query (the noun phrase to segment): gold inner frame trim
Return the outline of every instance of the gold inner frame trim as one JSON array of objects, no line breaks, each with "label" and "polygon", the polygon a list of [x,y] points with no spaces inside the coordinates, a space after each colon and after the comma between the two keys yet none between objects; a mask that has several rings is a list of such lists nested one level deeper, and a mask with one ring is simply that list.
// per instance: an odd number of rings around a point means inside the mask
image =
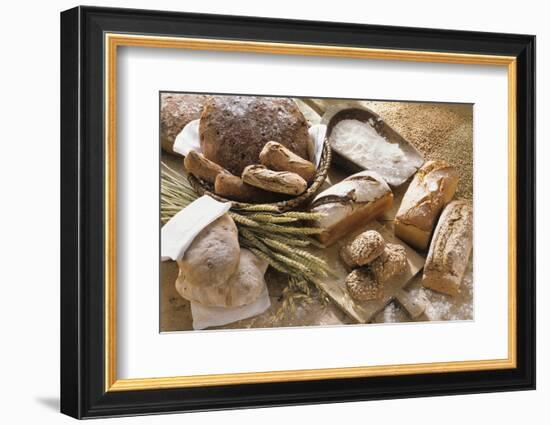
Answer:
[{"label": "gold inner frame trim", "polygon": [[[516,58],[512,56],[503,56],[383,49],[244,41],[188,38],[106,33],[104,41],[105,51],[105,188],[105,372],[104,377],[105,391],[126,391],[279,382],[404,375],[423,373],[439,373],[507,369],[516,367],[516,307],[516,255],[517,251],[516,212]],[[508,357],[504,359],[389,365],[261,372],[126,379],[118,379],[116,369],[117,356],[116,293],[116,207],[116,148],[117,50],[119,46],[239,52],[270,54],[336,57],[378,60],[395,60],[407,62],[424,62],[502,66],[507,67],[508,77],[508,278]]]}]

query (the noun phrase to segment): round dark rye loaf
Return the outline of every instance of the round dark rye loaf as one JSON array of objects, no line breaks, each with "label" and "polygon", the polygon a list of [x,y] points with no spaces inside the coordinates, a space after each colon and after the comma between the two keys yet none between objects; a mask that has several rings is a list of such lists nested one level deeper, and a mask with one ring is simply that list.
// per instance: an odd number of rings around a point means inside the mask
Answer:
[{"label": "round dark rye loaf", "polygon": [[199,119],[205,104],[209,97],[205,95],[184,94],[172,93],[161,93],[161,110],[160,114],[161,128],[161,146],[164,151],[177,154],[173,150],[173,144],[176,137],[187,124],[194,120]]},{"label": "round dark rye loaf", "polygon": [[239,177],[246,166],[259,163],[259,154],[266,143],[270,141],[276,141],[304,159],[308,159],[308,147],[309,139],[307,122],[295,103],[288,98],[253,97],[241,96],[221,96],[211,98],[205,107],[200,122],[200,138],[202,151],[205,157],[215,162]]}]

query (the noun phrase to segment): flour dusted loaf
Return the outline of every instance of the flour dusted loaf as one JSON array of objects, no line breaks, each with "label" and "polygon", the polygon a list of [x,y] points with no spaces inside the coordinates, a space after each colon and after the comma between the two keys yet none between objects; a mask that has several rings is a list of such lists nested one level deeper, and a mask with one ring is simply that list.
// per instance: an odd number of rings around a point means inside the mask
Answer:
[{"label": "flour dusted loaf", "polygon": [[239,265],[240,251],[237,228],[233,220],[228,214],[224,214],[201,231],[194,239],[182,258],[178,260],[179,272],[178,282],[180,282],[177,288],[180,295],[189,300],[200,302],[207,305],[220,303],[217,296],[211,296],[223,287],[230,277],[236,272]]},{"label": "flour dusted loaf", "polygon": [[427,161],[416,173],[405,194],[395,218],[395,235],[415,247],[423,250],[427,250],[432,232],[442,209],[453,198],[458,182],[458,174],[454,168],[443,160]]},{"label": "flour dusted loaf", "polygon": [[450,295],[457,295],[470,257],[473,241],[473,211],[471,201],[458,200],[450,203],[446,206],[442,213],[434,233],[424,268],[422,282],[423,286]]},{"label": "flour dusted loaf", "polygon": [[391,208],[393,200],[393,194],[387,183],[375,172],[366,170],[350,176],[317,195],[312,203],[311,211],[324,214],[323,218],[316,220],[314,224],[324,230],[318,236],[321,243],[326,246],[330,246],[345,235],[381,215]]},{"label": "flour dusted loaf", "polygon": [[161,142],[161,146],[164,151],[177,155],[181,155],[173,151],[173,145],[176,137],[189,122],[200,118],[202,112],[205,104],[210,97],[205,95],[184,94],[172,93],[161,93],[161,100],[160,123]]},{"label": "flour dusted loaf", "polygon": [[259,155],[265,144],[270,141],[276,141],[300,157],[308,159],[308,146],[309,142],[308,125],[306,120],[294,102],[288,98],[255,97],[245,96],[217,96],[211,98],[207,104],[201,116],[199,131],[202,153],[209,159],[230,171],[232,174],[240,176],[246,166],[259,163]]}]

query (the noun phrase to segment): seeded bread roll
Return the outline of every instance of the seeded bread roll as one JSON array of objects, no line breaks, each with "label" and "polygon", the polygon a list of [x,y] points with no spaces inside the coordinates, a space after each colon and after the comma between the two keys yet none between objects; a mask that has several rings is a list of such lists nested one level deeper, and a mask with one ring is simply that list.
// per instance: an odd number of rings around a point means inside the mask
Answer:
[{"label": "seeded bread roll", "polygon": [[225,168],[235,175],[241,175],[246,166],[259,163],[260,152],[267,142],[275,141],[281,144],[300,157],[308,159],[308,146],[309,142],[308,125],[306,120],[294,102],[288,98],[255,97],[239,96],[215,96],[208,102],[201,117],[199,129],[201,148],[204,156]]},{"label": "seeded bread roll", "polygon": [[218,195],[231,200],[249,203],[269,203],[281,201],[287,197],[284,195],[266,191],[243,182],[241,178],[228,173],[220,173],[216,178],[214,191]]},{"label": "seeded bread roll", "polygon": [[383,294],[383,286],[368,267],[362,267],[352,271],[345,279],[345,285],[348,292],[352,298],[358,301],[368,301],[382,298]]},{"label": "seeded bread roll", "polygon": [[197,177],[208,182],[213,183],[215,182],[217,176],[221,173],[229,173],[224,168],[207,159],[203,155],[192,150],[187,155],[184,160],[184,165],[187,171]]},{"label": "seeded bread roll", "polygon": [[464,200],[458,200],[450,203],[446,206],[440,218],[434,233],[424,268],[422,283],[424,287],[451,295],[457,295],[469,260],[473,243],[473,211],[471,202]]},{"label": "seeded bread roll", "polygon": [[189,122],[200,118],[202,112],[205,104],[210,97],[205,95],[184,94],[170,93],[161,93],[161,100],[160,123],[161,142],[161,146],[163,150],[169,153],[182,156],[173,150],[173,145],[176,137]]},{"label": "seeded bread roll", "polygon": [[245,168],[242,174],[243,181],[248,184],[267,191],[278,193],[293,195],[299,195],[307,189],[307,182],[296,173],[273,171],[268,169],[262,165],[250,165]]},{"label": "seeded bread roll", "polygon": [[431,235],[440,213],[443,208],[453,198],[458,182],[458,175],[455,169],[444,160],[427,161],[416,173],[405,194],[395,218],[395,234],[404,241],[424,251],[428,248]]},{"label": "seeded bread roll", "polygon": [[349,243],[340,249],[340,256],[342,260],[348,268],[354,268],[366,265],[368,264],[383,253],[386,245],[384,240],[380,233],[374,230],[369,230],[362,233],[356,237]]},{"label": "seeded bread roll", "polygon": [[393,277],[404,273],[407,269],[408,264],[406,254],[404,247],[398,244],[387,244],[383,253],[370,263],[369,267],[379,282],[384,283]]},{"label": "seeded bread roll", "polygon": [[315,226],[322,228],[323,232],[318,235],[320,241],[324,246],[329,246],[352,231],[383,214],[391,208],[393,200],[393,193],[385,181],[377,173],[366,170],[350,176],[317,195],[313,200],[310,210],[317,213],[323,213],[324,217],[314,222]]},{"label": "seeded bread roll", "polygon": [[278,171],[286,171],[295,173],[302,177],[306,182],[310,182],[313,178],[316,172],[316,168],[313,163],[302,158],[291,151],[279,143],[278,142],[270,141],[265,145],[260,153],[260,162],[268,168]]}]

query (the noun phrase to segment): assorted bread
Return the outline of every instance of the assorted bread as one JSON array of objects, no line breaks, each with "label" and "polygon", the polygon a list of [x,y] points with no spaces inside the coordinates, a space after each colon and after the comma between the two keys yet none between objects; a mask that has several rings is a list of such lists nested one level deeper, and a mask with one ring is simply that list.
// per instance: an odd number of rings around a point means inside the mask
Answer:
[{"label": "assorted bread", "polygon": [[426,250],[441,210],[453,198],[458,182],[458,175],[455,169],[445,161],[440,160],[426,162],[416,173],[405,194],[395,218],[394,227],[396,236],[418,249]]},{"label": "assorted bread", "polygon": [[[201,154],[193,149],[184,157],[184,167],[188,172],[210,185],[214,193],[226,199],[249,203],[273,203],[303,194],[314,179],[318,168],[310,161],[311,149],[307,122],[294,102],[287,98],[232,96],[171,95],[163,94],[161,98],[161,142],[163,150],[173,153],[172,147],[175,137],[187,123],[200,117],[199,132]],[[394,220],[395,235],[412,246],[427,253],[421,284],[426,288],[450,295],[458,295],[473,246],[471,201],[452,200],[458,184],[458,174],[453,166],[442,160],[427,161],[414,176],[405,193]],[[182,297],[205,306],[218,307],[236,307],[250,304],[259,297],[265,287],[264,275],[267,263],[239,245],[237,227],[229,215],[225,214],[200,232],[180,260],[176,289]],[[316,195],[307,210],[320,215],[311,225],[322,230],[317,236],[323,247],[328,247],[391,210],[394,196],[387,182],[374,171],[365,170],[349,176]],[[339,256],[349,273],[343,283],[348,294],[359,303],[383,298],[385,282],[408,271],[409,265],[404,247],[398,244],[387,243],[378,232],[370,230],[360,234],[340,249]]]},{"label": "assorted bread", "polygon": [[372,220],[376,219],[391,208],[393,201],[393,193],[386,182],[374,172],[366,170],[350,176],[315,196],[311,206],[310,211],[322,214],[324,216],[312,224],[324,230],[317,236],[324,246],[329,246],[333,244],[344,236]]},{"label": "assorted bread", "polygon": [[471,201],[457,200],[448,204],[443,211],[434,233],[424,268],[422,283],[424,287],[454,296],[459,293],[462,280],[471,254],[473,242],[473,211]]}]

